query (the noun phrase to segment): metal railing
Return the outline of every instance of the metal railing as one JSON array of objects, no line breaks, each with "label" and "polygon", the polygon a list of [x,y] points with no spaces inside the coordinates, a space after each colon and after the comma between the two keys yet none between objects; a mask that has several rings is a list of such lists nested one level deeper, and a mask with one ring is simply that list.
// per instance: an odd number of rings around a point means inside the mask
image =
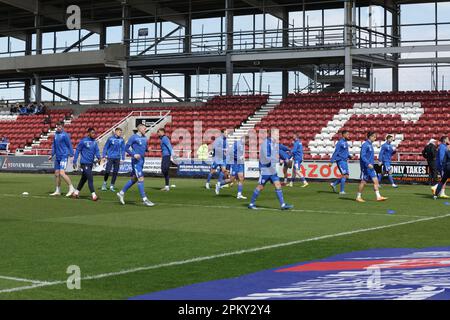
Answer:
[{"label": "metal railing", "polygon": [[[285,29],[274,29],[242,31],[236,31],[232,33],[233,41],[233,52],[242,52],[277,49],[290,50],[295,49],[314,50],[318,48],[341,48],[345,46],[344,38],[345,28],[343,25],[331,25],[327,26],[318,26],[302,28],[298,27],[294,27]],[[207,33],[188,35],[175,35],[159,38],[138,38],[128,39],[130,46],[130,57],[132,58],[159,55],[188,54],[190,55],[198,53],[205,54],[223,54],[226,50],[227,34],[223,32],[221,33]],[[352,26],[352,46],[364,48],[373,47],[384,47],[392,46],[396,38],[391,35],[380,32],[376,30],[358,26]],[[287,46],[283,46],[283,34],[287,34]],[[190,49],[185,47],[186,38],[191,45]],[[143,53],[142,49],[146,47],[148,50]]]},{"label": "metal railing", "polygon": [[150,117],[159,117],[160,119],[154,123],[153,122],[152,127],[160,123],[163,119],[169,115],[171,111],[169,110],[145,110],[141,111],[133,111],[128,114],[125,118],[123,118],[112,126],[102,134],[95,139],[99,141],[107,135],[111,133],[115,128],[119,127],[127,121],[131,117],[141,117],[145,116]]}]

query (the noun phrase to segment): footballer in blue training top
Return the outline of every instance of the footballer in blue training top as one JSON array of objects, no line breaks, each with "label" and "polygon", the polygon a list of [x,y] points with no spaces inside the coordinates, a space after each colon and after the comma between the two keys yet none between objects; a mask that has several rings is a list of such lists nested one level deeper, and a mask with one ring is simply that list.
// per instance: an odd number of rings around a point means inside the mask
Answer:
[{"label": "footballer in blue training top", "polygon": [[56,188],[55,192],[49,195],[52,196],[57,196],[61,195],[61,178],[65,181],[69,187],[69,192],[65,195],[68,197],[72,196],[75,190],[73,186],[70,177],[66,173],[68,162],[70,157],[73,157],[73,148],[71,140],[69,134],[64,131],[64,122],[59,122],[56,126],[56,130],[52,147],[52,152],[50,157],[49,155],[49,160],[55,159],[54,160],[55,180]]},{"label": "footballer in blue training top", "polygon": [[95,162],[99,163],[101,159],[100,152],[96,138],[96,131],[92,128],[87,129],[87,136],[80,141],[76,149],[73,164],[74,162],[74,169],[78,168],[77,167],[78,158],[80,155],[80,166],[82,170],[82,176],[80,180],[77,188],[73,194],[75,198],[79,198],[79,193],[82,189],[87,180],[91,194],[92,200],[97,202],[98,198],[95,192],[92,170]]},{"label": "footballer in blue training top", "polygon": [[373,181],[377,201],[384,201],[388,199],[380,195],[378,178],[374,168],[374,153],[373,142],[376,141],[377,135],[375,132],[368,132],[367,139],[363,144],[361,148],[360,157],[361,181],[359,185],[358,190],[356,201],[362,203],[366,201],[362,197],[362,193],[367,182]]},{"label": "footballer in blue training top", "polygon": [[157,132],[160,140],[161,156],[162,156],[161,163],[161,170],[165,180],[165,186],[160,190],[165,191],[169,191],[170,189],[169,169],[172,161],[173,163],[173,148],[164,128],[160,128]]},{"label": "footballer in blue training top", "polygon": [[118,174],[120,167],[121,162],[125,160],[125,142],[122,136],[122,128],[115,128],[113,136],[109,137],[103,149],[103,159],[107,161],[105,166],[104,181],[102,186],[102,190],[105,191],[107,190],[107,182],[112,168],[113,171],[111,181],[110,190],[115,192],[115,184]]},{"label": "footballer in blue training top", "polygon": [[339,195],[345,195],[345,183],[349,176],[349,169],[348,162],[351,157],[349,151],[349,147],[348,142],[350,138],[350,132],[344,129],[341,133],[341,139],[337,142],[335,146],[335,150],[331,158],[330,163],[330,168],[334,162],[336,164],[342,177],[329,184],[335,193],[336,191],[336,186],[340,183],[340,190]]},{"label": "footballer in blue training top", "polygon": [[266,183],[270,182],[274,185],[277,197],[279,201],[282,210],[288,210],[293,208],[293,206],[289,204],[285,203],[280,181],[278,176],[276,167],[279,161],[279,144],[276,138],[271,135],[271,130],[269,130],[268,136],[261,144],[259,152],[259,160],[260,176],[257,187],[255,189],[252,196],[251,201],[248,207],[250,209],[257,209],[255,203],[261,191],[263,190]]},{"label": "footballer in blue training top", "polygon": [[309,185],[305,177],[302,172],[301,167],[303,160],[304,155],[302,142],[301,142],[299,134],[294,134],[293,139],[294,140],[293,144],[293,148],[291,149],[291,153],[293,157],[292,177],[289,186],[291,186],[292,187],[296,177],[299,176],[300,180],[302,181],[303,185],[302,187],[306,187]]},{"label": "footballer in blue training top", "polygon": [[125,147],[125,150],[128,155],[132,157],[131,164],[132,167],[131,178],[126,184],[121,191],[117,193],[120,203],[124,205],[125,203],[124,197],[127,190],[133,186],[137,182],[139,192],[141,196],[144,205],[150,207],[155,205],[147,198],[144,187],[144,175],[143,170],[145,162],[145,154],[148,148],[148,139],[145,134],[146,132],[146,126],[143,124],[139,124],[137,128],[137,133],[132,135],[129,139]]},{"label": "footballer in blue training top", "polygon": [[396,153],[395,147],[392,144],[394,138],[391,134],[386,136],[386,141],[381,147],[380,152],[378,158],[379,162],[381,165],[381,172],[378,176],[380,185],[384,174],[388,175],[389,182],[391,183],[392,187],[397,188],[398,186],[396,185],[392,176],[392,168],[391,163],[393,155]]}]

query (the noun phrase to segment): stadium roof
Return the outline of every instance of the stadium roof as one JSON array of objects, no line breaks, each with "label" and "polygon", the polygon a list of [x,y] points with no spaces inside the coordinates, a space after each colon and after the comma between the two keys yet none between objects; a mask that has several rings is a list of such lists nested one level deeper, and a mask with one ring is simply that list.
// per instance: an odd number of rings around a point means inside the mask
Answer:
[{"label": "stadium roof", "polygon": [[[62,0],[40,0],[40,10],[42,18],[41,25],[45,32],[66,30],[65,21],[67,16],[66,9],[69,5],[77,4],[81,9],[83,27],[96,33],[102,24],[108,26],[120,24],[122,13],[121,0]],[[225,1],[209,0],[128,0],[130,7],[130,16],[133,23],[144,23],[153,22],[156,14],[159,20],[166,20],[182,25],[190,12],[192,18],[207,18],[223,16]],[[37,0],[0,0],[0,34],[7,35],[14,33],[17,37],[34,30],[34,13],[36,9]],[[282,8],[286,8],[290,11],[302,10],[302,1],[294,0],[264,0],[265,11],[279,17]],[[262,12],[263,0],[234,0],[234,15],[241,15]],[[311,0],[305,0],[305,5],[307,10],[339,8],[343,7],[343,1]],[[393,0],[357,0],[357,6],[366,6],[370,3],[381,5],[385,3],[387,7],[392,7]],[[433,1],[411,0],[400,0],[395,3],[424,3]]]}]

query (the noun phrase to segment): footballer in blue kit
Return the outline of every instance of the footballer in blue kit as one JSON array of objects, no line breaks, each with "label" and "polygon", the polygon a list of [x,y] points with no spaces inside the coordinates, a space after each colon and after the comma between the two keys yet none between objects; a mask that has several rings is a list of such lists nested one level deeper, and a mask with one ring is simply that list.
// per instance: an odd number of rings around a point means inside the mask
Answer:
[{"label": "footballer in blue kit", "polygon": [[154,205],[148,198],[145,192],[144,183],[144,174],[143,170],[145,162],[145,154],[148,148],[148,139],[145,134],[146,132],[146,126],[143,124],[139,124],[137,128],[137,133],[131,136],[127,142],[125,150],[128,155],[132,157],[131,164],[132,167],[131,178],[117,195],[121,204],[125,204],[124,196],[128,189],[132,187],[136,182],[144,205],[150,207]]},{"label": "footballer in blue kit", "polygon": [[379,162],[381,165],[381,172],[378,176],[379,183],[381,184],[382,179],[384,175],[387,175],[390,183],[394,189],[399,187],[396,185],[392,176],[392,168],[391,163],[393,155],[396,153],[395,147],[392,144],[394,138],[391,134],[386,136],[386,141],[381,147],[380,152],[378,158]]},{"label": "footballer in blue kit", "polygon": [[309,184],[306,180],[306,179],[302,172],[301,168],[304,156],[303,147],[302,143],[300,139],[300,135],[296,134],[295,133],[293,137],[294,143],[293,141],[293,146],[290,152],[291,152],[293,158],[292,175],[289,185],[291,188],[297,176],[299,177],[303,184],[303,188],[308,186]]},{"label": "footballer in blue kit", "polygon": [[259,160],[260,176],[258,184],[253,193],[250,204],[248,206],[249,209],[257,209],[255,203],[262,190],[263,190],[267,182],[270,182],[274,185],[276,194],[282,210],[288,210],[293,208],[292,205],[285,203],[280,180],[278,176],[276,167],[279,161],[279,144],[276,138],[271,136],[271,130],[269,130],[268,137],[261,143],[259,153]]},{"label": "footballer in blue kit", "polygon": [[374,153],[373,142],[376,141],[377,135],[375,132],[368,132],[367,139],[363,144],[361,148],[360,157],[361,181],[359,185],[358,190],[356,201],[362,203],[366,201],[362,197],[362,193],[366,184],[371,181],[373,182],[376,195],[377,201],[384,201],[388,199],[380,195],[379,188],[379,184],[377,175],[374,168]]},{"label": "footballer in blue kit", "polygon": [[226,158],[226,165],[229,169],[229,178],[222,181],[219,185],[219,190],[216,190],[216,194],[219,194],[220,188],[227,184],[234,183],[232,182],[238,181],[237,199],[248,199],[242,194],[243,190],[244,178],[245,167],[244,163],[245,159],[245,138],[241,137],[240,139],[232,142],[228,147]]},{"label": "footballer in blue kit", "polygon": [[103,149],[103,158],[106,162],[104,177],[104,181],[102,186],[102,190],[105,191],[107,190],[107,183],[111,170],[113,170],[111,181],[110,190],[115,192],[115,184],[118,174],[120,168],[120,164],[125,160],[125,142],[122,136],[122,128],[116,128],[113,136],[109,137]]},{"label": "footballer in blue kit", "polygon": [[91,194],[92,200],[97,202],[98,198],[95,192],[92,169],[93,170],[94,163],[100,163],[101,158],[98,144],[96,140],[96,131],[92,128],[87,129],[87,136],[80,141],[76,149],[74,160],[74,169],[78,168],[77,167],[78,158],[80,155],[80,166],[82,171],[82,175],[77,188],[73,194],[73,198],[79,198],[79,193],[87,181]]},{"label": "footballer in blue kit", "polygon": [[[216,138],[213,144],[213,160],[212,169],[217,171],[218,175],[218,181],[215,187],[215,191],[216,195],[220,195],[220,190],[223,185],[226,185],[225,179],[228,174],[227,169],[227,154],[228,144],[227,139],[228,131],[225,129],[223,129],[220,136]],[[209,181],[210,177],[208,175],[207,188],[209,188]]]},{"label": "footballer in blue kit", "polygon": [[348,162],[351,157],[349,150],[348,142],[350,139],[350,134],[348,130],[343,130],[341,133],[341,139],[337,142],[335,146],[335,150],[331,158],[329,166],[331,167],[333,163],[336,163],[342,177],[329,184],[334,192],[337,192],[336,188],[340,183],[340,190],[339,195],[345,195],[345,185],[346,181],[349,177],[349,171]]},{"label": "footballer in blue kit", "polygon": [[160,140],[161,156],[161,171],[164,177],[165,181],[165,186],[160,191],[170,191],[170,181],[169,174],[170,166],[173,161],[173,148],[169,138],[166,134],[165,128],[160,128],[157,132],[158,136]]},{"label": "footballer in blue kit", "polygon": [[[211,164],[211,168],[209,173],[207,179],[205,186],[206,189],[210,189],[210,181],[212,177],[217,172],[219,176],[219,187],[220,185],[220,180],[224,178],[227,169],[226,162],[227,138],[227,129],[222,129],[220,135],[214,141],[212,145],[212,151],[213,163]],[[218,187],[216,184],[216,191]]]},{"label": "footballer in blue kit", "polygon": [[288,170],[292,165],[292,156],[290,152],[290,148],[289,148],[283,144],[280,143],[278,146],[279,160],[280,166],[283,166],[283,168],[284,184],[287,184]]},{"label": "footballer in blue kit", "polygon": [[64,131],[64,122],[59,122],[56,126],[56,130],[52,147],[51,155],[49,156],[49,160],[55,159],[54,160],[55,180],[56,188],[54,193],[50,194],[50,196],[57,196],[61,195],[61,178],[65,181],[69,187],[69,192],[65,195],[68,197],[72,196],[75,190],[75,189],[70,178],[66,173],[69,158],[73,157],[73,148],[71,140],[69,134]]}]

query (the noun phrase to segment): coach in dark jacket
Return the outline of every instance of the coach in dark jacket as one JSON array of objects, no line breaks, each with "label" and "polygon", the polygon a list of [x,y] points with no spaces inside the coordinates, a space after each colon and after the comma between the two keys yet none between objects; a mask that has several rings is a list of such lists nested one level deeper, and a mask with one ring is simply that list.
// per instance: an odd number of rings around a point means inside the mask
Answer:
[{"label": "coach in dark jacket", "polygon": [[434,139],[430,139],[430,140],[426,147],[423,149],[422,154],[423,156],[427,161],[429,168],[429,173],[430,185],[433,185],[438,182],[438,174],[436,166],[436,161],[437,149],[436,142],[438,142]]}]

